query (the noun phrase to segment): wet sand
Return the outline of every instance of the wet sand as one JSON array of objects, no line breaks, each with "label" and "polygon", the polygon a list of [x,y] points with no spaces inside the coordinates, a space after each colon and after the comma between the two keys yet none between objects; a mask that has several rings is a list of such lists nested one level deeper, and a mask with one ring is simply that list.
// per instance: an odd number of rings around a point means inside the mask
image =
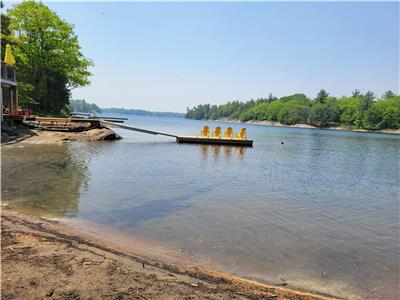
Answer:
[{"label": "wet sand", "polygon": [[135,253],[134,243],[138,244],[138,253],[145,253],[145,246],[138,241],[132,240],[129,248],[122,250],[121,243],[117,244],[110,240],[106,241],[80,232],[75,227],[63,222],[23,215],[6,208],[2,210],[1,230],[2,236],[2,299],[295,299],[300,300],[337,299],[331,297],[300,291],[296,291],[284,286],[270,286],[222,273],[178,263],[173,264],[164,259],[169,253],[160,250],[156,259]]}]

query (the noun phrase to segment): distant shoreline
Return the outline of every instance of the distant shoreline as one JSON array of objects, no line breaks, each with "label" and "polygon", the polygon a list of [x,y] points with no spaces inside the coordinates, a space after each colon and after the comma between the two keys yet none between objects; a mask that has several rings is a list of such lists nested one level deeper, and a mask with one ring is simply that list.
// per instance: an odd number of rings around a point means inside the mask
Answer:
[{"label": "distant shoreline", "polygon": [[264,126],[281,127],[297,128],[310,129],[331,130],[342,131],[346,131],[366,133],[374,133],[389,134],[400,135],[400,129],[389,129],[373,130],[359,129],[355,129],[343,127],[337,126],[339,127],[333,127],[321,128],[313,126],[306,124],[297,124],[289,125],[283,124],[279,122],[267,121],[258,121],[252,120],[244,122],[237,120],[225,119],[217,119],[212,121],[220,122],[224,122],[244,124],[248,124]]},{"label": "distant shoreline", "polygon": [[161,112],[155,111],[151,111],[140,109],[132,109],[120,108],[116,108],[110,107],[112,108],[101,108],[101,113],[104,114],[110,113],[113,114],[137,115],[142,116],[148,116],[169,117],[185,117],[185,113],[172,112],[168,112],[162,111]]}]

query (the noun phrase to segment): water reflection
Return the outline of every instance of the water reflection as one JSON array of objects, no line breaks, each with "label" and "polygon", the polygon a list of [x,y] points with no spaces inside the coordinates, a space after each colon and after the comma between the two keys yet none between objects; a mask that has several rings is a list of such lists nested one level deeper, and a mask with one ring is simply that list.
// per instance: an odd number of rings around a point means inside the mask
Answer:
[{"label": "water reflection", "polygon": [[237,146],[236,151],[238,155],[238,158],[242,159],[245,153],[245,148],[243,147],[238,147]]},{"label": "water reflection", "polygon": [[209,153],[211,153],[212,157],[216,160],[218,160],[221,156],[221,152],[223,152],[223,155],[226,161],[229,161],[232,157],[233,152],[235,155],[234,159],[242,159],[245,154],[245,147],[232,146],[228,146],[224,145],[225,146],[217,145],[209,145],[201,144],[200,146],[199,144],[200,153],[203,160],[207,160],[209,157]]},{"label": "water reflection", "polygon": [[1,191],[2,201],[20,210],[32,212],[39,215],[46,214],[55,217],[75,216],[78,210],[80,194],[81,189],[87,190],[88,186],[88,168],[84,152],[79,151],[79,145],[66,145],[45,146],[41,145],[29,145],[28,147],[18,146],[12,146],[2,147],[1,173],[2,187]]},{"label": "water reflection", "polygon": [[199,144],[200,153],[203,160],[205,160],[209,157],[208,156],[209,145],[207,145],[201,144],[200,146]]},{"label": "water reflection", "polygon": [[214,155],[215,160],[216,158],[217,160],[220,154],[221,146],[214,146],[216,145],[212,146]]},{"label": "water reflection", "polygon": [[232,147],[228,146],[224,146],[224,152],[225,158],[228,162],[231,157],[232,149]]}]

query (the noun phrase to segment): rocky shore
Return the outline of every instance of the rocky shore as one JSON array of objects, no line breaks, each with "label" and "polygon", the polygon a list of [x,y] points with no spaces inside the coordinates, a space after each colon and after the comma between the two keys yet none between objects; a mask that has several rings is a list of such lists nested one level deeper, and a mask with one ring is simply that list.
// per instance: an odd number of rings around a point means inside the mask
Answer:
[{"label": "rocky shore", "polygon": [[1,141],[2,145],[13,144],[19,142],[39,144],[42,143],[61,143],[71,141],[92,141],[115,140],[122,139],[119,135],[112,130],[107,128],[94,128],[76,132],[74,131],[69,132],[67,131],[50,131],[38,129],[31,129],[26,127],[22,127],[15,129],[4,127],[2,127],[2,137]]}]

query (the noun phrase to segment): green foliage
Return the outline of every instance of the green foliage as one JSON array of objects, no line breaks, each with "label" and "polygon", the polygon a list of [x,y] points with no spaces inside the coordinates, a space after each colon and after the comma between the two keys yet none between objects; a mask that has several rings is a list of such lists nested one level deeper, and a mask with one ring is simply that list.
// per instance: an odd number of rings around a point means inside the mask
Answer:
[{"label": "green foliage", "polygon": [[96,113],[100,113],[102,112],[101,110],[96,104],[87,102],[83,99],[78,99],[74,100],[70,100],[69,107],[68,105],[68,110],[71,112],[77,112],[92,113],[92,112]]},{"label": "green foliage", "polygon": [[373,102],[375,98],[375,96],[373,92],[369,91],[364,95],[362,96],[363,106],[363,110],[367,110]]},{"label": "green foliage", "polygon": [[9,28],[10,22],[10,18],[5,14],[1,13],[1,52],[3,56],[5,52],[5,47],[7,43],[10,43],[10,38],[11,32]]},{"label": "green foliage", "polygon": [[382,97],[384,99],[388,99],[392,98],[396,96],[396,94],[390,90],[389,90],[385,91],[385,92]]},{"label": "green foliage", "polygon": [[323,103],[325,100],[329,95],[329,93],[328,93],[323,89],[321,89],[318,93],[315,99],[318,102]]},{"label": "green foliage", "polygon": [[309,99],[305,94],[301,94],[297,93],[289,96],[281,97],[279,100],[283,102],[294,101],[292,100],[301,101],[309,101]]},{"label": "green foliage", "polygon": [[92,74],[87,70],[92,63],[83,56],[76,36],[73,31],[73,26],[62,20],[51,10],[41,2],[25,1],[17,4],[7,12],[9,19],[9,27],[14,54],[17,60],[18,74],[18,79],[25,88],[20,90],[21,103],[33,101],[38,102],[37,108],[38,112],[44,113],[57,114],[68,104],[70,96],[70,89],[89,84],[88,77]]},{"label": "green foliage", "polygon": [[343,97],[337,100],[337,106],[339,113],[339,119],[340,123],[349,126],[356,126],[360,121],[362,117],[362,99],[359,97]]},{"label": "green foliage", "polygon": [[326,103],[316,102],[312,107],[309,113],[308,119],[308,123],[311,125],[318,127],[326,127],[329,125],[333,125],[335,122],[337,115],[337,109],[334,103]]},{"label": "green foliage", "polygon": [[[245,103],[237,101],[228,102],[227,104],[218,106],[214,105],[211,106],[210,104],[200,105],[192,109],[187,109],[186,117],[196,119],[240,119],[242,113],[248,110],[252,106],[256,103],[253,99]],[[267,100],[265,99],[258,99],[257,101],[260,103]]]},{"label": "green foliage", "polygon": [[267,100],[267,102],[271,102],[277,100],[277,97],[273,96],[272,93],[269,93]]},{"label": "green foliage", "polygon": [[352,97],[358,97],[362,94],[361,93],[359,89],[355,89],[352,93]]},{"label": "green foliage", "polygon": [[283,97],[278,99],[272,96],[266,98],[262,98],[245,102],[235,101],[222,105],[199,105],[191,109],[187,109],[186,117],[196,119],[226,119],[239,120],[244,122],[252,120],[259,121],[271,121],[280,122],[287,125],[304,123],[318,127],[338,126],[339,125],[352,128],[363,128],[372,130],[388,128],[394,129],[399,128],[400,120],[400,96],[393,97],[385,100],[380,100],[376,101],[374,94],[369,91],[363,95],[359,90],[355,90],[352,97],[344,97],[337,99],[331,96],[326,91],[321,90],[318,94],[315,100],[310,100],[305,94],[296,94]]},{"label": "green foliage", "polygon": [[388,99],[381,100],[374,102],[365,114],[363,121],[364,128],[373,130],[389,128],[390,129],[400,129],[400,96],[395,96],[395,97]]}]

